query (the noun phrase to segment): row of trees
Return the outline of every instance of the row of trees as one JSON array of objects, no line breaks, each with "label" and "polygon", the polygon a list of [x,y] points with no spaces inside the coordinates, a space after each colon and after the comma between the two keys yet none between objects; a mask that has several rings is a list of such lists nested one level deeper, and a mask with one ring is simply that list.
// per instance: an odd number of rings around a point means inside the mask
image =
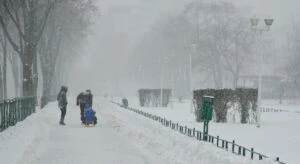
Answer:
[{"label": "row of trees", "polygon": [[170,15],[165,17],[158,21],[136,47],[133,56],[141,64],[136,68],[137,74],[147,74],[151,78],[143,80],[155,83],[152,79],[160,79],[161,70],[159,65],[163,63],[164,67],[165,79],[172,79],[173,86],[177,89],[174,94],[181,94],[179,89],[190,84],[189,77],[189,55],[192,54],[192,72],[201,76],[201,77],[192,76],[201,82],[201,87],[225,88],[224,87],[236,88],[240,75],[246,73],[250,74],[256,70],[258,56],[256,55],[256,38],[259,36],[251,28],[250,22],[248,17],[244,16],[243,12],[233,4],[227,2],[209,3],[202,1],[196,1],[187,5],[183,11],[176,15]]},{"label": "row of trees", "polygon": [[286,85],[292,85],[296,86],[296,88],[300,93],[300,20],[297,21],[292,21],[291,25],[292,26],[287,28],[289,32],[286,35],[286,41],[282,51],[280,52],[282,53],[285,60],[283,69],[283,73],[287,75],[287,81],[285,85],[283,86],[284,88],[284,92],[288,86]]},{"label": "row of trees", "polygon": [[172,95],[171,96],[172,92],[171,89],[139,89],[138,92],[139,100],[141,108],[142,107],[167,107],[170,99]]},{"label": "row of trees", "polygon": [[0,99],[6,98],[7,94],[7,60],[12,70],[15,89],[15,96],[36,96],[38,91],[38,83],[42,83],[42,96],[46,96],[52,93],[57,92],[57,88],[62,84],[66,83],[68,72],[73,60],[81,53],[82,44],[87,35],[88,28],[92,21],[93,16],[98,10],[91,0],[0,0],[0,62],[1,60],[0,75]]}]

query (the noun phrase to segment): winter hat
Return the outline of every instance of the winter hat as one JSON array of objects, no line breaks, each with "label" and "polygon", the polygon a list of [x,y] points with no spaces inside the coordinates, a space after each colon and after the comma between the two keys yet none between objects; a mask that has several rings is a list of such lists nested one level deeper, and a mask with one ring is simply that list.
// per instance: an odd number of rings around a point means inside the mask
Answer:
[{"label": "winter hat", "polygon": [[91,90],[89,89],[86,90],[87,93],[91,93]]},{"label": "winter hat", "polygon": [[68,88],[65,86],[61,86],[61,91],[63,91],[67,92]]}]

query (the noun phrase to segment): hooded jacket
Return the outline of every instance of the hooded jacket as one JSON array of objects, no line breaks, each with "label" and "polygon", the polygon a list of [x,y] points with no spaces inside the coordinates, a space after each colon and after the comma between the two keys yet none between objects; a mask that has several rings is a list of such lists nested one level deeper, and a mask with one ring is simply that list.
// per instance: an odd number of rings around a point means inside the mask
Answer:
[{"label": "hooded jacket", "polygon": [[67,100],[66,96],[67,88],[68,87],[62,86],[60,91],[58,95],[57,96],[58,106],[61,108],[66,107],[68,103]]}]

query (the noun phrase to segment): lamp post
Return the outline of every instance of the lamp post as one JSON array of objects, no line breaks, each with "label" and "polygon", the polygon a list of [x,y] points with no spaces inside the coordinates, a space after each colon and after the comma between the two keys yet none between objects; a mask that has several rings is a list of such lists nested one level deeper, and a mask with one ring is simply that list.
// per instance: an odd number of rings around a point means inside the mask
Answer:
[{"label": "lamp post", "polygon": [[[261,113],[260,111],[262,98],[261,93],[262,95],[262,66],[263,56],[261,53],[260,57],[259,66],[259,71],[258,88],[258,97],[256,113],[257,117],[257,127],[260,127],[261,125]],[[251,18],[250,20],[252,28],[254,31],[259,32],[259,40],[261,40],[261,36],[263,32],[268,31],[270,31],[270,26],[272,25],[273,21],[273,19],[264,19],[265,24],[266,26],[262,28],[259,28],[258,26],[259,22],[259,18]]]},{"label": "lamp post", "polygon": [[159,56],[159,63],[161,67],[160,70],[161,68],[161,74],[160,89],[160,107],[162,107],[163,101],[163,77],[164,79],[163,70],[163,64],[161,56]]},{"label": "lamp post", "polygon": [[197,45],[198,44],[194,43],[192,44],[191,45],[192,51],[193,52],[191,53],[189,53],[189,73],[190,77],[189,82],[190,80],[190,85],[189,89],[191,101],[191,113],[192,113],[194,112],[193,107],[193,93],[192,80],[193,82],[192,74],[192,53],[193,53],[194,55],[196,52]]}]

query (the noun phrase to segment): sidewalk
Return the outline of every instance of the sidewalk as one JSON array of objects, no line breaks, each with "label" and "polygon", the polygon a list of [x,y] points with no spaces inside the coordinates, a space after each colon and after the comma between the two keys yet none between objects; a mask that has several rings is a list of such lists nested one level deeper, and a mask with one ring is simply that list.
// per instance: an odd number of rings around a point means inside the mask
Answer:
[{"label": "sidewalk", "polygon": [[[147,151],[141,151],[137,146],[136,148],[130,139],[117,133],[113,129],[102,123],[106,120],[100,115],[100,111],[105,109],[96,109],[99,120],[99,124],[94,127],[85,127],[80,124],[79,109],[76,105],[68,105],[67,113],[65,121],[67,125],[65,126],[58,125],[59,115],[59,110],[56,103],[50,103],[47,107],[41,110],[37,108],[37,113],[30,116],[24,121],[17,124],[17,126],[11,127],[2,133],[0,133],[0,155],[1,163],[12,164],[89,164],[93,163],[98,164],[116,164],[120,163],[124,164],[165,163],[163,160]],[[95,104],[96,107],[101,105]]]}]

